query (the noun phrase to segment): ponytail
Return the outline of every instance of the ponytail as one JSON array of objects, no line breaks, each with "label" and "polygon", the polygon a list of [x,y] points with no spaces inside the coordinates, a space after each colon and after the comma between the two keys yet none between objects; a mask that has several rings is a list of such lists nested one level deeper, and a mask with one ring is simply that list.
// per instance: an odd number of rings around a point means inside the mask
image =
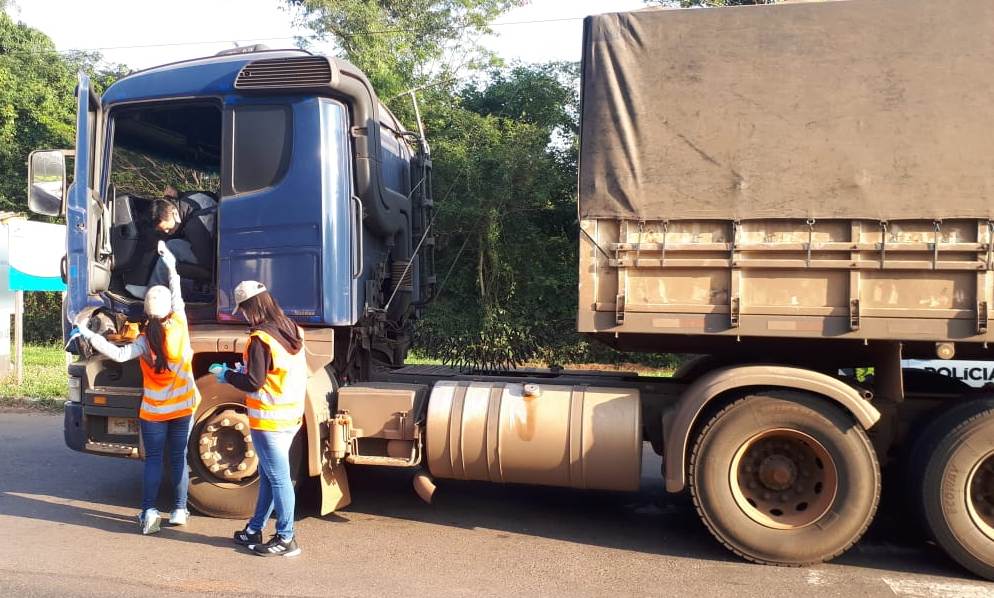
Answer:
[{"label": "ponytail", "polygon": [[149,350],[149,354],[144,357],[149,364],[153,367],[156,373],[163,373],[168,367],[167,355],[165,349],[165,329],[161,318],[149,317],[145,323],[145,333]]}]

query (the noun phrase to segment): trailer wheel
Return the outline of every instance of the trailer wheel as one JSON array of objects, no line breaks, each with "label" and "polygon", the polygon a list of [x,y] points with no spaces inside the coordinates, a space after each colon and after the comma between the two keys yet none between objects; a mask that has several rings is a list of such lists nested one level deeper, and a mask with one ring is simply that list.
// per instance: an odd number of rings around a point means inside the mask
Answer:
[{"label": "trailer wheel", "polygon": [[926,430],[913,451],[911,462],[921,466],[920,499],[925,525],[934,539],[951,558],[978,576],[994,581],[994,399],[983,399],[956,406],[938,418]]},{"label": "trailer wheel", "polygon": [[874,516],[880,493],[881,477],[876,455],[864,430],[844,411],[817,397],[795,391],[771,391],[738,400],[720,411],[701,429],[691,453],[689,483],[695,507],[711,533],[730,550],[747,560],[771,565],[798,566],[826,561],[843,553],[862,536]]},{"label": "trailer wheel", "polygon": [[[248,518],[253,514],[258,491],[258,461],[249,433],[249,425],[244,404],[244,392],[226,384],[219,383],[213,375],[204,375],[196,381],[203,399],[194,417],[188,448],[187,460],[190,470],[189,502],[194,509],[208,516],[233,519]],[[299,468],[292,465],[302,463],[304,441],[303,427],[293,441],[290,453],[291,471],[294,484],[300,479]]]}]

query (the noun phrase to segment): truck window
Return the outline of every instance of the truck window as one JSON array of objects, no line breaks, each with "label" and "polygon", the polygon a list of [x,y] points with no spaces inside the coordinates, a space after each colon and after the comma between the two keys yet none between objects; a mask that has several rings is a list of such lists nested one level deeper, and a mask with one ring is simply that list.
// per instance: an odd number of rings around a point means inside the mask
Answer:
[{"label": "truck window", "polygon": [[[106,181],[107,197],[111,205],[112,223],[109,234],[114,261],[109,291],[123,300],[140,300],[157,258],[155,247],[160,237],[153,228],[152,211],[154,200],[164,197],[167,185],[173,187],[180,196],[203,195],[217,197],[220,189],[222,113],[218,103],[206,101],[188,102],[184,101],[116,107],[110,111],[110,158]],[[208,263],[185,267],[180,275],[187,280],[184,293],[190,303],[209,303],[213,298],[213,258],[207,258]]]},{"label": "truck window", "polygon": [[283,106],[252,106],[237,108],[233,114],[233,141],[232,186],[236,194],[250,192],[275,185],[283,176],[290,158],[291,124],[291,114],[288,108]]}]

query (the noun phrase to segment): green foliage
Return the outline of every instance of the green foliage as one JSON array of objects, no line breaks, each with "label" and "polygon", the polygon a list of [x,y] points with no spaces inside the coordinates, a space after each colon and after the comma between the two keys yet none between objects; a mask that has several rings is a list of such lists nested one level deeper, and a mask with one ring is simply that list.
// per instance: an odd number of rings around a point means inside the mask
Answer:
[{"label": "green foliage", "polygon": [[466,86],[455,97],[432,96],[426,104],[426,125],[433,148],[437,190],[445,194],[437,199],[436,246],[443,287],[420,326],[417,340],[424,353],[451,363],[475,363],[491,368],[535,358],[559,363],[575,344],[577,226],[575,213],[576,145],[576,64],[552,64],[492,70],[482,82]]},{"label": "green foliage", "polygon": [[23,398],[50,400],[33,404],[43,408],[61,408],[61,401],[56,402],[52,400],[64,400],[68,393],[68,383],[66,355],[61,346],[54,344],[25,344],[23,384],[17,385],[13,376],[0,380],[0,406],[13,405],[17,406],[24,404],[9,400]]},{"label": "green foliage", "polygon": [[166,186],[171,185],[181,190],[202,190],[220,193],[220,178],[218,172],[207,172],[182,164],[158,158],[115,146],[113,153],[113,164],[110,175],[111,180],[118,194],[126,194],[149,198],[161,197]]},{"label": "green foliage", "polygon": [[62,339],[62,294],[58,292],[25,292],[24,336],[26,342],[35,343],[53,343]]},{"label": "green foliage", "polygon": [[99,55],[91,53],[58,54],[51,40],[44,34],[21,23],[15,23],[7,13],[0,10],[0,210],[26,211],[27,156],[34,149],[72,148],[74,142],[76,73],[81,70],[92,74],[95,86],[101,90],[123,74],[123,67],[98,68]]},{"label": "green foliage", "polygon": [[493,56],[478,44],[479,36],[490,32],[488,23],[508,9],[525,4],[528,0],[284,0],[288,5],[302,10],[301,22],[317,34],[335,41],[340,48],[343,56],[358,66],[369,78],[381,97],[390,98],[407,90],[432,81],[448,80],[464,69],[471,69],[491,63]]}]

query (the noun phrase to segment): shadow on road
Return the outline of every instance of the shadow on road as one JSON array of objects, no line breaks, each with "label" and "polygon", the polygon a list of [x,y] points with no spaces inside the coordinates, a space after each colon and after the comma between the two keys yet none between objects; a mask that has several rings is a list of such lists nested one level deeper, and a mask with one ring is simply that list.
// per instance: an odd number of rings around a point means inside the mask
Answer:
[{"label": "shadow on road", "polygon": [[[298,519],[320,519],[318,531],[325,525],[362,525],[363,518],[386,518],[465,529],[482,529],[640,553],[724,562],[741,562],[717,543],[703,526],[687,496],[666,494],[660,479],[644,479],[642,492],[630,494],[439,480],[434,504],[428,505],[418,499],[410,486],[412,471],[372,467],[352,468],[349,472],[353,503],[340,514],[318,518],[318,490],[312,480],[302,486],[298,498]],[[61,445],[61,421],[46,423],[50,437],[21,432],[0,423],[0,515],[37,519],[93,528],[115,533],[134,534],[136,525],[131,515],[137,512],[141,494],[141,463],[74,453]],[[887,572],[925,574],[974,579],[935,548],[923,542],[921,533],[900,507],[901,497],[886,496],[877,517],[864,539],[835,563]],[[233,548],[228,537],[209,536],[166,526],[160,534],[180,541]],[[163,495],[160,507],[169,503]]]}]

